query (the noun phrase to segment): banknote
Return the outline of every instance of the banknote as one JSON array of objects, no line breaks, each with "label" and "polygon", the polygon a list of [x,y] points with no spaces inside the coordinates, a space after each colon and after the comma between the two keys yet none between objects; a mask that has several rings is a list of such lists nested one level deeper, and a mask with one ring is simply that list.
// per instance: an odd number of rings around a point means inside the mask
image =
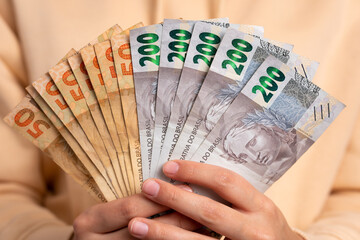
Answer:
[{"label": "banknote", "polygon": [[[109,201],[116,199],[116,197],[109,186],[96,167],[91,161],[79,144],[76,140],[66,128],[59,118],[56,115],[37,92],[31,84],[26,89],[27,91],[36,103],[41,110],[59,132],[63,138],[75,154],[79,159],[81,163],[79,164],[84,166],[92,177],[96,183],[103,194],[106,200]],[[45,131],[44,134],[48,134]]]},{"label": "banknote", "polygon": [[[80,50],[81,56],[84,62],[85,67],[92,85],[104,119],[108,128],[111,138],[115,146],[117,152],[119,153],[123,152],[124,159],[119,162],[121,171],[124,179],[128,179],[125,183],[127,187],[128,192],[135,193],[135,185],[132,170],[130,156],[129,152],[127,150],[127,137],[122,133],[118,134],[114,117],[112,112],[110,103],[103,78],[101,74],[100,67],[96,55],[95,51],[93,46],[87,46]],[[113,35],[119,34],[121,32],[114,32]]]},{"label": "banknote", "polygon": [[155,110],[155,121],[154,130],[152,155],[151,159],[155,159],[151,162],[150,171],[150,177],[153,177],[156,167],[156,159],[159,158],[163,143],[175,95],[188,48],[193,28],[196,21],[191,21],[179,19],[164,19],[162,33],[160,53],[161,56],[159,66],[159,71],[157,88]]},{"label": "banknote", "polygon": [[270,56],[274,56],[291,67],[295,67],[299,73],[303,74],[306,67],[309,77],[313,77],[315,71],[317,67],[318,63],[304,58],[293,53],[288,50],[283,48],[284,44],[280,47],[258,38],[252,37],[234,29],[229,29],[226,33],[220,45],[217,53],[191,110],[172,155],[172,159],[190,159],[197,149],[240,91],[263,61]]},{"label": "banknote", "polygon": [[115,25],[108,29],[104,32],[98,36],[96,37],[98,38],[91,40],[93,41],[88,44],[90,45],[94,45],[95,43],[102,42],[109,39],[112,36],[120,33],[124,30],[117,24],[115,24]]},{"label": "banknote", "polygon": [[[70,66],[77,82],[84,96],[86,102],[90,110],[93,119],[104,143],[107,148],[113,166],[118,180],[125,184],[125,191],[123,191],[124,196],[131,194],[129,185],[127,177],[122,174],[120,166],[120,161],[124,161],[124,155],[121,150],[118,152],[111,138],[109,131],[107,127],[98,102],[92,85],[84,63],[81,56],[80,52],[76,53],[67,59]],[[122,30],[117,24],[96,38],[86,45],[90,46],[108,39],[107,37],[117,33]],[[117,154],[117,159],[113,156]],[[123,185],[121,189],[124,189]]]},{"label": "banknote", "polygon": [[[45,74],[35,81],[32,85],[39,94],[62,122],[64,125],[74,137],[79,144],[89,157],[98,170],[111,188],[111,189],[115,194],[116,192],[110,178],[101,162],[101,161],[93,146],[92,146],[81,127],[72,113],[69,107],[66,103],[60,92],[51,78],[49,74]],[[119,196],[116,194],[117,199]]]},{"label": "banknote", "polygon": [[137,160],[131,158],[129,140],[125,123],[122,106],[119,87],[118,85],[116,69],[115,68],[112,50],[110,40],[107,40],[100,43],[94,45],[94,49],[96,54],[104,84],[108,97],[110,104],[111,110],[115,121],[115,125],[119,136],[123,151],[130,155],[130,165],[129,169],[132,171],[128,171],[128,176],[131,180],[133,189],[132,188],[132,193],[140,192],[140,186],[139,177],[135,178],[133,174],[139,171],[133,169],[134,164],[132,162]]},{"label": "banknote", "polygon": [[143,180],[142,175],[139,169],[142,168],[141,155],[137,115],[135,94],[133,74],[130,49],[130,40],[129,38],[130,30],[143,27],[143,23],[138,23],[119,34],[115,35],[111,37],[112,52],[114,60],[115,67],[117,74],[117,79],[119,87],[123,112],[129,143],[131,160],[132,160],[132,167],[137,185],[136,192],[140,192],[140,187]]},{"label": "banknote", "polygon": [[314,143],[346,106],[312,83],[275,57],[271,56],[264,61],[217,123],[191,159],[191,160],[220,166],[230,169],[238,173],[253,185],[257,190],[264,192],[289,169],[310,146]]},{"label": "banknote", "polygon": [[160,156],[156,163],[155,168],[154,177],[159,177],[162,175],[161,166],[170,159],[178,138],[194,100],[210,66],[223,36],[227,28],[216,26],[202,22],[197,22],[194,26],[186,57],[172,108],[171,113]]},{"label": "banknote", "polygon": [[123,191],[116,175],[112,162],[117,162],[117,155],[111,156],[116,159],[111,159],[108,153],[107,148],[101,138],[99,131],[96,126],[94,122],[84,96],[76,80],[69,64],[67,61],[65,61],[57,64],[48,71],[58,89],[68,105],[71,111],[77,120],[76,124],[80,124],[81,127],[86,136],[94,148],[100,159],[101,163],[104,167],[108,176],[111,180],[116,192],[120,198],[124,196]]},{"label": "banknote", "polygon": [[124,197],[130,194],[127,191],[125,181],[121,172],[120,167],[119,161],[123,159],[123,152],[117,153],[114,145],[112,141],[104,119],[101,112],[100,107],[97,101],[92,85],[90,81],[84,64],[81,57],[80,53],[78,53],[68,58],[68,62],[71,67],[72,71],[79,86],[82,92],[89,109],[92,117],[101,137],[101,138],[105,145],[112,163],[116,176],[121,185],[120,186]]},{"label": "banknote", "polygon": [[172,159],[183,159],[190,158],[207,134],[206,130],[211,131],[206,128],[206,122],[214,119],[205,117],[210,115],[208,112],[214,111],[214,107],[206,107],[215,105],[217,104],[210,104],[216,100],[218,89],[224,89],[229,83],[240,82],[244,77],[246,71],[249,66],[252,59],[259,44],[260,39],[234,29],[228,29],[225,34],[220,45],[209,70],[200,89],[197,97],[185,123],[176,145],[172,154]]},{"label": "banknote", "polygon": [[[112,114],[111,107],[102,75],[100,69],[99,63],[96,56],[95,51],[93,46],[87,46],[80,50],[81,55],[90,80],[92,85],[103,115],[105,121],[112,140],[118,155],[119,159],[117,169],[120,167],[125,184],[128,195],[135,193],[135,183],[134,183],[130,157],[129,153],[126,147],[126,136],[120,132],[120,135],[117,130],[116,126],[116,120]],[[110,37],[118,34],[123,31],[121,27],[116,24],[98,37],[89,44],[93,45],[110,39]]]},{"label": "banknote", "polygon": [[[240,174],[258,190],[264,192],[286,172],[314,143],[346,106],[311,82],[319,64],[293,52],[293,45],[263,37],[264,27],[250,25],[230,24],[228,17],[197,21],[178,19],[164,19],[163,23],[144,27],[142,23],[136,24],[124,31],[116,24],[91,41],[77,52],[73,49],[57,64],[25,90],[29,93],[22,101],[5,119],[8,124],[53,158],[56,163],[99,202],[111,201],[141,192],[142,182],[151,176],[175,183],[162,174],[162,164],[171,159],[189,160],[225,167]],[[198,186],[192,186],[196,193],[222,201],[215,193]]]},{"label": "banknote", "polygon": [[[160,55],[165,56],[166,57],[160,58],[159,69],[159,75],[157,87],[155,110],[155,122],[152,155],[152,159],[158,159],[163,143],[175,95],[188,48],[194,24],[198,21],[178,19],[164,19],[163,25],[162,36],[160,51]],[[227,17],[220,19],[210,19],[205,22],[218,25],[219,24],[227,25],[229,21]],[[150,176],[154,176],[154,172],[156,161],[152,161],[152,165],[150,167]]]},{"label": "banknote", "polygon": [[[193,21],[177,19],[164,19],[163,28],[160,54],[167,57],[160,58],[158,88],[157,86],[155,124],[153,146],[152,159],[158,159],[163,145],[172,107],[174,100],[178,84],[181,74],[189,44],[193,27],[197,21]],[[240,25],[238,28],[242,31],[258,37],[263,37],[263,28],[258,26]],[[228,19],[213,19],[201,21],[211,24],[216,25],[220,22],[229,25]],[[154,177],[156,166],[156,161],[153,161],[153,166],[150,167],[151,171],[150,175]]]},{"label": "banknote", "polygon": [[142,173],[143,179],[147,179],[150,174],[150,167],[152,159],[152,146],[155,112],[155,101],[160,59],[160,48],[162,29],[162,24],[157,24],[130,30],[130,45],[135,91],[140,140],[142,164]]},{"label": "banknote", "polygon": [[67,173],[98,201],[105,202],[106,200],[96,183],[93,177],[79,160],[54,126],[39,108],[30,95],[26,95],[22,100],[4,119],[7,124],[14,129],[40,149],[51,156],[54,162],[62,168]]}]

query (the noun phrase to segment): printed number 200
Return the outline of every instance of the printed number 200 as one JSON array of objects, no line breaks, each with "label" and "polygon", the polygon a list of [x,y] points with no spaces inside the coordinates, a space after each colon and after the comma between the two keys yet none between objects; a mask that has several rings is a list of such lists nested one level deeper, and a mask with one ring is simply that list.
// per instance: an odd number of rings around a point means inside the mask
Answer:
[{"label": "printed number 200", "polygon": [[139,63],[143,68],[146,64],[146,62],[150,62],[156,64],[154,65],[159,65],[160,60],[160,56],[158,54],[154,57],[150,57],[150,55],[154,55],[158,53],[160,51],[160,47],[156,45],[152,44],[159,40],[159,36],[157,34],[153,33],[146,33],[137,37],[137,41],[140,43],[147,44],[140,47],[139,47],[138,51],[141,55],[145,55],[145,57],[140,58]]},{"label": "printed number 200", "polygon": [[[262,95],[265,102],[268,103],[272,97],[274,93],[270,93],[275,91],[279,88],[276,82],[282,82],[285,80],[285,76],[283,72],[280,70],[274,67],[268,67],[266,71],[267,71],[268,76],[263,76],[259,78],[259,81],[261,85],[256,85],[252,88],[252,92],[256,94],[257,90],[258,92],[259,90]],[[269,93],[268,93],[264,90],[266,89],[270,91]]]}]

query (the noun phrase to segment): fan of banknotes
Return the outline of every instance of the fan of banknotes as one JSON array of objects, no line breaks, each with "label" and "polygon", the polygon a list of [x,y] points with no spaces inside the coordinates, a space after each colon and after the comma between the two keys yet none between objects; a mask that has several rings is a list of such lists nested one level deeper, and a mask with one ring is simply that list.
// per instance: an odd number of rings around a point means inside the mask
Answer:
[{"label": "fan of banknotes", "polygon": [[[225,167],[240,174],[262,193],[282,176],[319,137],[344,108],[343,104],[311,82],[319,63],[293,53],[292,45],[263,38],[264,29],[259,26],[231,24],[227,18],[190,21],[180,19],[166,19],[160,24],[144,26],[141,22],[123,31],[117,24],[77,51],[72,50],[45,74],[26,88],[28,94],[4,120],[43,151],[51,156],[54,161],[97,199],[104,202],[141,192],[141,183],[148,178],[153,177],[169,181],[162,173],[162,165],[170,159],[190,160]],[[195,192],[211,196],[210,192],[195,186]]]}]

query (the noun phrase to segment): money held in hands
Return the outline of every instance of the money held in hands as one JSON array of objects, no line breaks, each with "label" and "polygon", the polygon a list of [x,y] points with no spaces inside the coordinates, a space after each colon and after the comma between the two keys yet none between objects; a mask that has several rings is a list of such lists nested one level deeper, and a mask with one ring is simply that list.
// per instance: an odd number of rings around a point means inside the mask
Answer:
[{"label": "money held in hands", "polygon": [[[72,49],[46,73],[26,88],[28,95],[3,119],[7,124],[52,157],[53,161],[67,173],[99,202],[105,202],[139,193],[143,181],[152,176],[171,182],[162,173],[162,165],[170,159],[188,160],[225,167],[241,175],[263,193],[288,170],[304,154],[339,115],[346,106],[312,82],[319,63],[292,52],[293,45],[264,38],[264,27],[229,23],[228,17],[205,20],[164,19],[162,23],[148,26],[138,23],[124,30],[117,25],[106,30],[77,51]],[[220,200],[213,192],[194,186],[195,192]]]}]

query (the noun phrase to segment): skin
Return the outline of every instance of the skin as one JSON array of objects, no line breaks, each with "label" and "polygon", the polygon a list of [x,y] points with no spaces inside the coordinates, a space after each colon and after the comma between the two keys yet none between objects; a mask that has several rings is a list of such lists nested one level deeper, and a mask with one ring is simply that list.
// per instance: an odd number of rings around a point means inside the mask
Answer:
[{"label": "skin", "polygon": [[[243,178],[239,175],[229,170],[208,164],[204,164],[188,161],[171,161],[165,164],[163,170],[166,175],[171,178],[178,181],[191,183],[209,188],[213,190],[224,199],[231,203],[232,207],[227,206],[203,196],[187,191],[180,190],[176,187],[166,182],[156,179],[149,179],[144,182],[142,191],[147,198],[159,204],[167,206],[205,226],[231,239],[236,240],[302,240],[304,239],[292,231],[281,212],[270,199],[255,189]],[[177,240],[184,239],[197,239],[207,240],[212,238],[180,228],[176,226],[158,222],[140,217],[136,217],[131,220],[129,224],[130,234],[140,239],[158,240],[167,239]]]},{"label": "skin", "polygon": [[[163,170],[165,175],[175,180],[203,186],[213,190],[224,199],[231,203],[231,207],[227,206],[203,196],[193,193],[188,186],[176,186],[157,179],[148,179],[143,183],[142,194],[94,206],[79,216],[74,223],[74,239],[138,239],[161,240],[170,239],[174,240],[193,239],[209,240],[214,239],[193,231],[201,226],[205,226],[231,239],[238,240],[304,240],[300,236],[293,232],[280,211],[271,200],[254,188],[241,176],[229,170],[216,166],[181,160],[165,163]],[[175,212],[152,220],[145,217],[167,210],[172,208]]]},{"label": "skin", "polygon": [[[142,194],[137,194],[130,197],[125,198],[112,201],[111,202],[98,204],[85,211],[75,219],[73,225],[74,231],[73,240],[103,240],[138,239],[130,235],[127,227],[130,220],[135,217],[149,217],[170,209],[168,207],[158,204],[148,199]],[[200,224],[176,212],[174,212],[167,215],[156,218],[156,222],[167,224],[191,231],[199,228]],[[189,187],[181,185],[176,187],[182,191],[188,191]]]}]

